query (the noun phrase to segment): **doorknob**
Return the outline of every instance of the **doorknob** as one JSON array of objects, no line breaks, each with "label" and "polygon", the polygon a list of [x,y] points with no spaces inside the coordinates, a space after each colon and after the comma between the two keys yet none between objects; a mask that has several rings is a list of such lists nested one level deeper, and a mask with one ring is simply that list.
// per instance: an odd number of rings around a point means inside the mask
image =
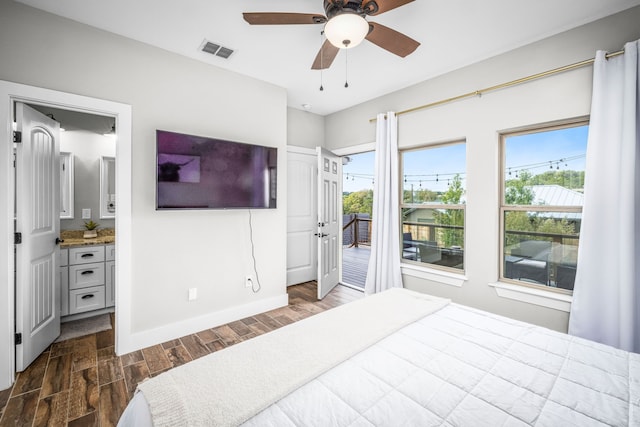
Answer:
[{"label": "doorknob", "polygon": [[320,233],[314,233],[314,235],[320,237],[318,238],[322,238],[327,236],[330,234]]},{"label": "doorknob", "polygon": [[60,239],[58,236],[55,241],[56,246],[57,245],[64,242],[64,239]]}]

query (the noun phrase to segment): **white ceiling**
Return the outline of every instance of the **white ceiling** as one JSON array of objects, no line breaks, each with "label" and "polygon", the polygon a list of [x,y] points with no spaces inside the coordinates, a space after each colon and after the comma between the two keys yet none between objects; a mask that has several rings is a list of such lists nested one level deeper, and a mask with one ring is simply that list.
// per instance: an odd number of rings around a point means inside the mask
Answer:
[{"label": "white ceiling", "polygon": [[[421,46],[412,54],[402,59],[366,41],[348,52],[348,69],[345,65],[345,51],[339,53],[331,68],[322,72],[323,92],[319,91],[321,72],[309,69],[321,44],[320,25],[251,26],[242,19],[242,12],[288,12],[324,14],[322,0],[109,0],[17,0],[23,3],[77,21],[286,88],[290,107],[301,109],[303,104],[309,104],[313,113],[324,115],[332,113],[425,80],[640,4],[639,0],[419,0],[369,19],[404,33],[420,42]],[[232,56],[226,60],[198,51],[205,39],[235,50]],[[344,87],[347,69],[349,88]]]}]

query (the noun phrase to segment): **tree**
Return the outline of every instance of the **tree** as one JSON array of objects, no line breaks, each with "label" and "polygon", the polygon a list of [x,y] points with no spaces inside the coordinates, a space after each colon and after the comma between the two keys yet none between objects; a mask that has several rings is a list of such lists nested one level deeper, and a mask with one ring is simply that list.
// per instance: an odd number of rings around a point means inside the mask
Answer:
[{"label": "tree", "polygon": [[462,181],[459,174],[456,174],[454,177],[447,190],[442,196],[442,202],[446,204],[460,204],[461,199],[464,192],[462,185]]},{"label": "tree", "polygon": [[[537,235],[528,236],[519,234],[510,234],[509,231],[514,231],[566,235],[576,234],[574,223],[569,221],[565,218],[559,219],[549,217],[547,213],[516,211],[506,211],[505,216],[505,248],[527,239],[534,240],[544,240],[551,241],[552,237],[544,237]],[[542,174],[533,176],[528,172],[522,170],[518,179],[508,180],[505,184],[505,203],[509,205],[532,205],[534,201],[534,195],[531,185],[559,185],[566,187],[569,181],[576,186],[572,188],[582,188],[584,180],[584,171],[548,171]]]},{"label": "tree", "polygon": [[403,199],[403,203],[414,203],[416,204],[433,201],[437,200],[439,194],[435,192],[428,189],[419,188],[418,190],[413,190],[413,196],[411,190],[404,190]]},{"label": "tree", "polygon": [[566,188],[573,189],[582,189],[584,186],[584,179],[585,173],[584,171],[564,170],[550,170],[540,174],[536,175],[531,178],[529,185],[559,185]]},{"label": "tree", "polygon": [[532,205],[534,198],[534,194],[530,186],[530,181],[532,177],[530,173],[526,171],[521,171],[519,178],[506,181],[505,186],[505,203],[509,205]]},{"label": "tree", "polygon": [[345,214],[366,213],[370,215],[372,214],[373,198],[373,190],[369,189],[370,190],[362,190],[346,194],[343,195],[343,213]]},{"label": "tree", "polygon": [[[464,226],[464,211],[460,209],[444,209],[434,211],[434,217],[437,224],[448,226]],[[463,228],[439,228],[437,232],[437,240],[445,247],[458,246],[462,246],[463,238]],[[461,204],[461,200],[464,193],[461,177],[456,173],[446,192],[442,194],[441,201],[445,204]]]}]

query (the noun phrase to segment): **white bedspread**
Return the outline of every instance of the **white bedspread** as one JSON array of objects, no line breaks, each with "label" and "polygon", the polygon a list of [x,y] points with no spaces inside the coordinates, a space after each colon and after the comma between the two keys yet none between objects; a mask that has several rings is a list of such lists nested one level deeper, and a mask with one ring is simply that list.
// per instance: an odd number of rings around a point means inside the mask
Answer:
[{"label": "white bedspread", "polygon": [[[404,327],[357,353],[278,400],[245,422],[244,426],[370,426],[488,426],[640,426],[640,355],[614,349],[610,347],[455,304],[451,304]],[[144,419],[147,403],[138,394],[125,414],[128,420]],[[236,381],[221,384],[213,380],[204,379],[221,392],[243,386]],[[195,405],[187,407],[189,411],[198,412],[204,408]],[[213,425],[201,420],[187,423],[191,425]],[[199,369],[193,369],[192,375],[198,375]],[[390,315],[380,313],[380,318]]]},{"label": "white bedspread", "polygon": [[640,426],[640,355],[617,350],[613,348],[458,305],[451,305],[408,326],[353,357],[277,402],[247,422],[246,426],[467,426],[473,427],[520,426]]},{"label": "white bedspread", "polygon": [[283,397],[340,363],[403,327],[447,305],[447,300],[401,289],[392,289],[316,315],[299,322],[209,355],[169,371],[138,386],[148,403],[155,426],[217,426],[238,425]]}]

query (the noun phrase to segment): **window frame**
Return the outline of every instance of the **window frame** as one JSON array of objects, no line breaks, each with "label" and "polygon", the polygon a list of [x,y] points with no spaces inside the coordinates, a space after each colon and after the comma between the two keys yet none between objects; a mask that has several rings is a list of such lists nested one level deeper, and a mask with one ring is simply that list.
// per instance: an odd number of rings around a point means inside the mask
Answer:
[{"label": "window frame", "polygon": [[[434,269],[446,272],[462,275],[466,274],[466,256],[464,252],[466,247],[467,229],[466,204],[423,203],[418,204],[414,203],[404,203],[404,153],[414,151],[418,151],[441,148],[443,147],[461,144],[465,146],[465,158],[464,173],[466,178],[467,173],[466,150],[466,139],[457,139],[450,141],[409,147],[400,149],[399,152],[400,165],[399,172],[399,192],[400,198],[399,202],[400,258],[401,263],[407,264],[424,268]],[[443,208],[461,210],[463,213],[463,250],[462,269],[408,259],[403,257],[403,227],[404,223],[402,217],[403,209],[423,209],[442,210]],[[466,194],[466,188],[464,190]]]},{"label": "window frame", "polygon": [[[499,153],[500,157],[499,182],[500,193],[499,198],[499,249],[498,260],[499,282],[507,283],[519,286],[548,291],[566,295],[572,295],[574,291],[547,285],[532,283],[505,277],[505,238],[505,213],[518,211],[531,212],[549,212],[578,213],[582,215],[583,206],[541,205],[509,205],[505,204],[506,192],[506,182],[505,175],[507,171],[506,158],[506,140],[510,137],[546,132],[590,125],[589,116],[585,116],[565,120],[528,126],[512,130],[499,131]],[[579,239],[579,232],[575,237]]]}]

